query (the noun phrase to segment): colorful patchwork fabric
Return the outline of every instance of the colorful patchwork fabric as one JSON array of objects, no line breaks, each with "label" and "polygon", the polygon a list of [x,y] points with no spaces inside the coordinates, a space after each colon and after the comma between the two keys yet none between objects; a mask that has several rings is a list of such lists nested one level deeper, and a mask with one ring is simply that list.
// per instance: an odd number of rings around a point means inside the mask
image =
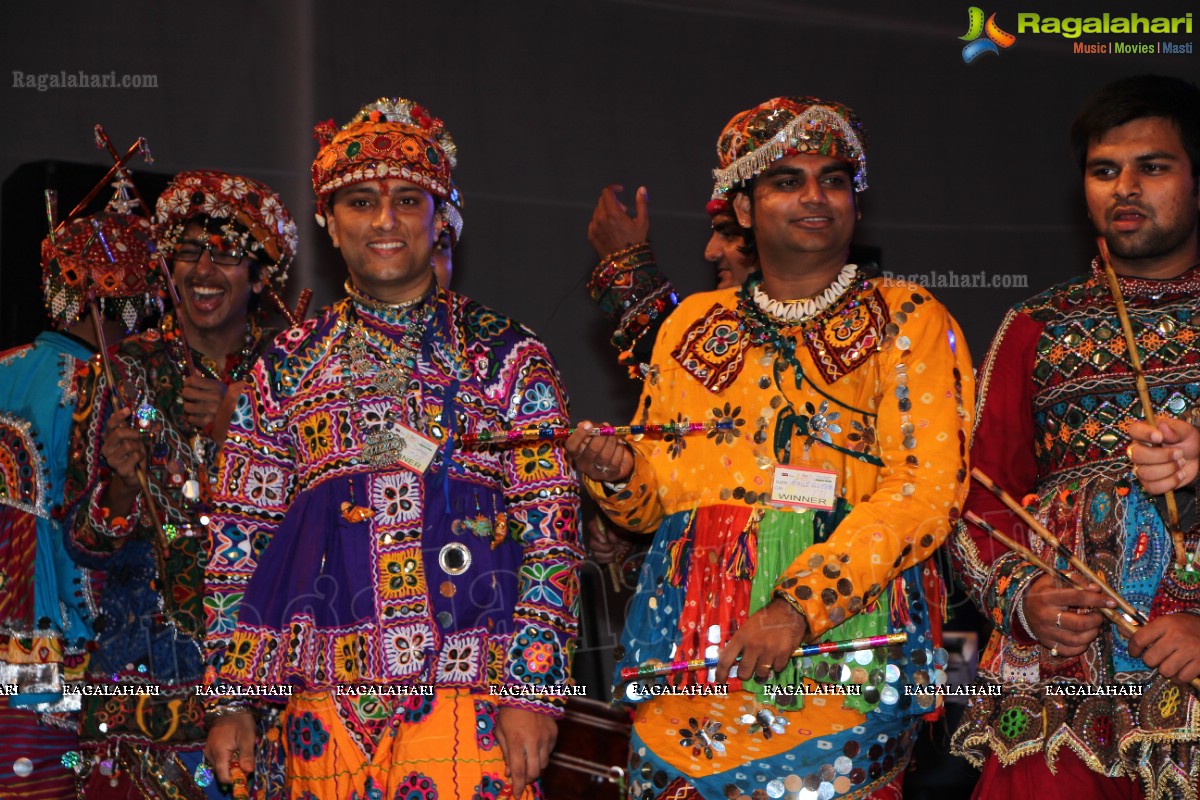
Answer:
[{"label": "colorful patchwork fabric", "polygon": [[[550,355],[526,328],[465,298],[440,290],[406,312],[347,299],[321,317],[282,334],[256,369],[233,419],[222,459],[205,602],[209,640],[221,680],[236,683],[294,683],[309,690],[328,690],[343,684],[432,684],[486,692],[489,683],[538,688],[567,681],[578,603],[578,491],[574,472],[559,443],[468,449],[456,447],[457,435],[541,424],[562,425],[566,418],[566,398]],[[371,376],[353,377],[345,347],[355,325],[365,332],[371,359],[387,365],[390,351],[418,326],[419,352],[412,373],[394,400],[374,390]],[[374,465],[365,448],[367,438],[394,419],[439,444],[432,463],[423,475],[399,463]],[[380,728],[348,704],[340,704],[347,725],[367,745]],[[502,703],[558,715],[559,702],[530,696],[503,697]],[[352,404],[345,391],[349,380],[362,395]]]},{"label": "colorful patchwork fabric", "polygon": [[[1200,612],[1200,591],[1175,575],[1171,540],[1154,501],[1142,492],[1126,461],[1128,422],[1142,416],[1118,315],[1098,263],[1089,274],[1055,287],[1008,312],[980,372],[980,403],[971,451],[972,463],[1019,499],[1080,558],[1103,573],[1130,603],[1152,619],[1163,614]],[[997,627],[979,662],[982,681],[1005,686],[1004,695],[971,703],[954,738],[954,749],[978,765],[991,753],[1005,765],[1027,756],[1044,757],[1051,766],[1061,747],[1069,747],[1096,772],[1138,778],[1149,797],[1179,791],[1179,796],[1195,798],[1200,762],[1194,755],[1200,736],[1197,700],[1128,654],[1125,640],[1108,625],[1083,656],[1056,658],[1025,632],[1016,615],[1019,600],[1040,571],[972,526],[962,524],[953,538],[952,554],[962,584]],[[1200,399],[1200,268],[1163,282],[1120,278],[1156,414],[1195,420]],[[988,492],[973,486],[966,507],[1048,559],[1055,556]],[[1045,693],[1048,684],[1129,688],[1128,696],[1090,697]],[[1188,552],[1200,542],[1200,531],[1185,531]]]},{"label": "colorful patchwork fabric", "polygon": [[65,552],[57,499],[63,491],[75,394],[68,389],[81,363],[91,356],[91,351],[77,339],[55,332],[41,333],[33,344],[0,358],[0,566],[4,589],[0,596],[0,682],[17,685],[19,693],[13,705],[33,707],[40,711],[79,709],[78,697],[62,698],[63,678],[80,678],[91,636],[90,582],[86,572],[77,567]]},{"label": "colorful patchwork fabric", "polygon": [[[497,705],[465,689],[440,689],[428,695],[415,696],[383,713],[386,733],[371,753],[365,753],[328,692],[302,692],[292,697],[284,713],[283,747],[286,753],[289,798],[296,800],[329,800],[398,798],[404,800],[436,800],[440,798],[462,798],[466,800],[498,800],[513,797],[503,756],[495,734]],[[539,800],[544,796],[535,782],[521,800]]]},{"label": "colorful patchwork fabric", "polygon": [[[905,648],[847,657],[799,660],[771,682],[796,687],[809,683],[856,682],[863,694],[833,699],[770,695],[756,683],[732,683],[729,700],[714,702],[621,693],[628,701],[646,700],[635,727],[634,797],[652,797],[680,775],[707,796],[723,796],[723,785],[790,788],[833,782],[848,796],[864,797],[886,784],[906,762],[912,739],[905,733],[916,717],[934,709],[933,699],[904,693],[904,685],[931,682],[940,632],[940,581],[929,558],[946,535],[965,495],[967,430],[973,393],[971,362],[957,325],[940,304],[915,286],[882,286],[878,280],[862,280],[826,313],[804,325],[775,329],[747,306],[755,278],[746,287],[692,295],[662,325],[634,424],[725,421],[730,427],[692,436],[669,435],[635,441],[635,471],[624,487],[585,483],[615,523],[636,531],[657,531],[632,602],[618,657],[619,667],[707,656],[771,599],[782,596],[805,615],[816,639],[840,639],[904,630],[910,635]],[[832,510],[802,508],[773,500],[774,471],[781,465],[836,473],[836,500]],[[764,736],[762,720],[741,721],[764,708],[783,718],[788,736]],[[725,753],[713,745],[710,760],[698,730],[718,723],[729,735]],[[886,770],[878,753],[860,763],[850,741],[890,743]],[[840,353],[796,344],[833,336]],[[711,676],[697,671],[679,680],[702,691]],[[759,757],[749,751],[769,738]]]},{"label": "colorful patchwork fabric", "polygon": [[124,401],[142,408],[153,422],[148,440],[148,473],[152,494],[163,523],[163,532],[157,531],[141,497],[125,520],[108,517],[102,501],[111,473],[101,453],[104,430],[112,410],[111,388],[99,359],[93,359],[79,385],[78,404],[66,484],[66,504],[74,525],[70,538],[71,556],[86,567],[106,570],[94,625],[97,648],[88,667],[89,682],[157,685],[159,694],[149,697],[88,695],[84,699],[80,725],[82,745],[94,750],[118,745],[128,748],[136,761],[136,749],[149,745],[179,751],[201,749],[206,738],[202,706],[194,691],[203,678],[203,566],[206,542],[198,508],[183,499],[183,485],[189,475],[206,484],[215,465],[215,444],[200,436],[204,464],[195,463],[194,429],[184,418],[182,401],[183,367],[175,362],[167,340],[174,328],[168,318],[162,330],[150,330],[124,340],[113,348],[111,362]]},{"label": "colorful patchwork fabric", "polygon": [[57,498],[62,496],[75,398],[70,388],[77,368],[92,353],[79,339],[52,331],[40,334],[31,345],[0,355],[0,684],[16,688],[17,695],[5,699],[7,708],[0,726],[0,762],[10,764],[21,758],[32,759],[36,771],[27,777],[6,769],[0,776],[0,796],[60,796],[65,771],[53,764],[67,750],[74,749],[79,695],[63,694],[64,683],[79,681],[88,657],[86,647],[92,638],[89,575],[74,564],[65,551]]}]

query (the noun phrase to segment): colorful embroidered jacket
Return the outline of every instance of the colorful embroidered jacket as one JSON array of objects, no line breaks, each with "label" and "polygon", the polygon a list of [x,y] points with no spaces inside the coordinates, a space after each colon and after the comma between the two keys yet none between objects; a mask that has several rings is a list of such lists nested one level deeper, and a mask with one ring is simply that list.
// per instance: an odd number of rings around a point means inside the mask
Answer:
[{"label": "colorful embroidered jacket", "polygon": [[[173,323],[167,317],[161,330],[152,329],[119,342],[111,351],[114,374],[126,402],[146,410],[156,409],[147,437],[150,487],[165,530],[160,535],[140,494],[127,518],[110,518],[102,502],[111,476],[101,453],[105,427],[112,410],[111,389],[99,358],[93,359],[81,384],[67,479],[66,502],[75,511],[70,554],[83,566],[106,571],[95,626],[97,649],[90,662],[88,676],[93,683],[158,686],[158,695],[85,696],[80,729],[83,746],[99,748],[106,743],[129,743],[140,757],[148,744],[155,750],[199,750],[205,742],[203,707],[194,689],[203,679],[203,585],[206,538],[200,518],[202,507],[183,499],[183,485],[190,476],[202,484],[209,482],[216,462],[214,444],[194,431],[184,418],[181,393],[183,382]],[[252,351],[244,359],[257,358]]]},{"label": "colorful embroidered jacket", "polygon": [[[779,593],[807,617],[812,638],[841,639],[905,630],[910,635],[905,649],[890,654],[885,650],[864,653],[851,671],[842,657],[797,660],[771,683],[798,686],[802,675],[824,682],[853,681],[864,686],[861,696],[845,696],[845,727],[817,731],[802,711],[789,730],[809,729],[810,735],[780,763],[780,787],[820,770],[845,748],[847,778],[838,791],[870,792],[891,780],[907,759],[903,736],[914,716],[933,710],[933,697],[906,695],[903,683],[927,684],[934,679],[935,637],[940,635],[940,581],[929,558],[945,537],[966,492],[966,436],[973,393],[971,361],[957,325],[942,305],[917,286],[859,279],[831,308],[806,324],[784,327],[770,321],[748,298],[759,280],[752,277],[743,288],[693,294],[661,325],[635,423],[724,422],[732,427],[694,435],[669,435],[635,441],[635,470],[625,486],[612,487],[587,481],[588,488],[617,525],[656,534],[625,624],[618,669],[648,662],[699,658],[716,651],[745,620]],[[814,510],[776,500],[775,481],[781,466],[834,473],[837,489],[831,510]],[[676,772],[689,783],[697,770],[723,770],[716,759],[684,767],[658,749],[654,756],[666,761],[658,786]],[[788,711],[794,697],[771,697],[752,681],[743,687]],[[654,714],[639,716],[638,736],[650,746]],[[778,736],[746,754],[745,758],[762,758],[785,737]],[[889,739],[887,766],[867,743]],[[664,742],[688,733],[672,729],[654,734]],[[741,763],[729,763],[728,783],[742,786],[734,775]],[[706,683],[712,676],[692,672],[685,680]],[[719,794],[723,775],[709,786]]]},{"label": "colorful embroidered jacket", "polygon": [[0,573],[0,683],[17,687],[18,695],[8,700],[14,706],[32,706],[39,711],[78,710],[79,695],[62,696],[64,678],[80,679],[86,660],[86,644],[91,640],[90,578],[67,556],[59,517],[75,401],[74,377],[81,363],[89,358],[93,351],[82,341],[62,333],[44,332],[31,344],[0,355]]},{"label": "colorful embroidered jacket", "polygon": [[[489,683],[525,688],[566,683],[576,626],[580,550],[577,478],[559,443],[538,442],[516,447],[459,448],[456,435],[566,421],[566,397],[547,349],[524,327],[462,296],[437,290],[407,311],[378,305],[360,296],[337,303],[320,318],[281,334],[257,369],[236,413],[224,451],[208,577],[208,629],[222,681],[261,684],[292,683],[320,691],[341,684],[430,684],[487,691]],[[368,438],[403,425],[438,443],[432,463],[424,472],[370,458]],[[407,341],[420,351],[400,392],[380,392],[376,376],[397,369],[395,351]],[[499,702],[558,714],[558,701],[503,696]],[[365,376],[347,355],[352,338],[362,336],[367,344]]]},{"label": "colorful embroidered jacket", "polygon": [[[979,410],[971,450],[972,462],[1009,493],[1035,509],[1037,517],[1092,567],[1100,570],[1129,602],[1152,619],[1162,614],[1200,611],[1200,584],[1175,580],[1171,540],[1153,503],[1132,478],[1126,456],[1128,422],[1142,416],[1119,319],[1100,268],[1094,263],[1092,273],[1055,287],[1009,311],[993,341],[981,372]],[[1040,571],[974,527],[963,524],[952,541],[959,578],[997,628],[979,662],[982,681],[1007,686],[1002,696],[974,699],[954,737],[955,748],[977,764],[994,752],[1004,764],[1042,752],[1050,764],[1061,747],[1072,749],[1098,773],[1141,777],[1149,797],[1175,785],[1194,798],[1199,765],[1193,753],[1200,738],[1199,705],[1193,693],[1169,683],[1128,654],[1124,640],[1109,624],[1085,654],[1075,658],[1054,658],[1029,635],[1016,615],[1018,600]],[[1120,278],[1156,413],[1195,420],[1200,396],[1200,268],[1168,282]],[[986,490],[973,485],[966,507],[1051,561],[1042,543]],[[1089,687],[1126,685],[1138,696],[1046,695],[1049,683]],[[1200,539],[1194,530],[1186,537],[1189,553]]]}]

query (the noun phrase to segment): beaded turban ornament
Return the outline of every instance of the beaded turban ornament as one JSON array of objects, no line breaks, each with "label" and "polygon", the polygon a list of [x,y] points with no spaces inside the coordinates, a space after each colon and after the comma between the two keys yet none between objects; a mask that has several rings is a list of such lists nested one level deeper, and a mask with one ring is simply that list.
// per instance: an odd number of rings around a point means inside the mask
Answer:
[{"label": "beaded turban ornament", "polygon": [[43,295],[52,324],[61,331],[74,325],[92,297],[97,298],[103,316],[120,320],[128,331],[137,330],[148,315],[162,311],[163,290],[153,263],[155,248],[150,221],[130,209],[136,207],[119,183],[117,193],[104,210],[92,216],[76,218],[63,223],[41,242],[41,260],[43,275]]},{"label": "beaded turban ornament", "polygon": [[158,198],[154,223],[158,244],[168,260],[189,222],[202,217],[206,234],[217,242],[231,243],[252,254],[261,266],[259,278],[270,287],[280,288],[286,280],[287,272],[298,248],[297,226],[279,196],[264,184],[249,178],[210,170],[180,172]]},{"label": "beaded turban ornament", "polygon": [[855,192],[867,189],[866,134],[862,123],[850,108],[840,103],[807,96],[774,98],[734,116],[722,131],[717,143],[719,167],[713,171],[715,187],[708,209],[711,215],[728,206],[727,193],[759,174],[776,160],[790,155],[804,154],[828,156],[847,162],[852,166]]},{"label": "beaded turban ornament", "polygon": [[451,232],[453,242],[457,243],[462,231],[462,197],[452,179],[452,170],[457,166],[457,148],[444,123],[418,104],[403,98],[381,98],[364,107],[345,125],[338,130],[332,120],[319,123],[313,131],[321,146],[312,167],[313,185],[317,200],[317,220],[323,227],[331,195],[341,188],[361,182],[394,178],[404,180],[420,186],[442,201],[438,213],[442,226]]}]

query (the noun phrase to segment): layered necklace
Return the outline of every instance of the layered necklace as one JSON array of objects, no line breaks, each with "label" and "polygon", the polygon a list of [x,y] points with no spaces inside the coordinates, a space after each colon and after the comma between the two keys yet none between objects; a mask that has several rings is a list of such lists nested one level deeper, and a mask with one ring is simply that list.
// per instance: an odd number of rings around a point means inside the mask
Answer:
[{"label": "layered necklace", "polygon": [[[345,313],[346,335],[340,344],[342,382],[352,421],[364,438],[363,458],[375,467],[386,467],[397,462],[405,446],[404,435],[398,431],[399,423],[395,400],[403,397],[405,385],[417,365],[422,337],[433,314],[434,304],[429,301],[434,292],[397,304],[385,304],[364,295],[347,281],[346,289],[350,297]],[[401,328],[401,336],[398,342],[387,335],[370,329],[360,319],[357,306],[379,312],[386,321]],[[369,394],[387,397],[393,401],[392,406],[377,419],[368,420],[364,411],[363,397]]]},{"label": "layered necklace", "polygon": [[168,313],[163,319],[160,329],[169,357],[181,376],[190,374],[189,360],[203,376],[229,383],[237,382],[245,377],[256,362],[255,354],[261,334],[251,315],[247,317],[242,345],[231,366],[227,358],[227,368],[223,370],[215,361],[202,354],[196,353],[200,358],[194,358],[185,345],[174,315]]}]

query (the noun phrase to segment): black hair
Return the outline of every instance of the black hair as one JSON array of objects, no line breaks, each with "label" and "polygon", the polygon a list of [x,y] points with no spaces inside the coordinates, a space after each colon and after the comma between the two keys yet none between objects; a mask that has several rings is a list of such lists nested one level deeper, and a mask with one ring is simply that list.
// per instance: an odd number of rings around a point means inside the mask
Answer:
[{"label": "black hair", "polygon": [[1194,84],[1179,78],[1159,75],[1140,75],[1121,79],[1102,88],[1087,101],[1071,126],[1070,143],[1081,170],[1085,169],[1089,147],[1110,130],[1136,120],[1153,117],[1167,118],[1178,126],[1182,143],[1191,163],[1191,175],[1200,180],[1200,89]]}]

